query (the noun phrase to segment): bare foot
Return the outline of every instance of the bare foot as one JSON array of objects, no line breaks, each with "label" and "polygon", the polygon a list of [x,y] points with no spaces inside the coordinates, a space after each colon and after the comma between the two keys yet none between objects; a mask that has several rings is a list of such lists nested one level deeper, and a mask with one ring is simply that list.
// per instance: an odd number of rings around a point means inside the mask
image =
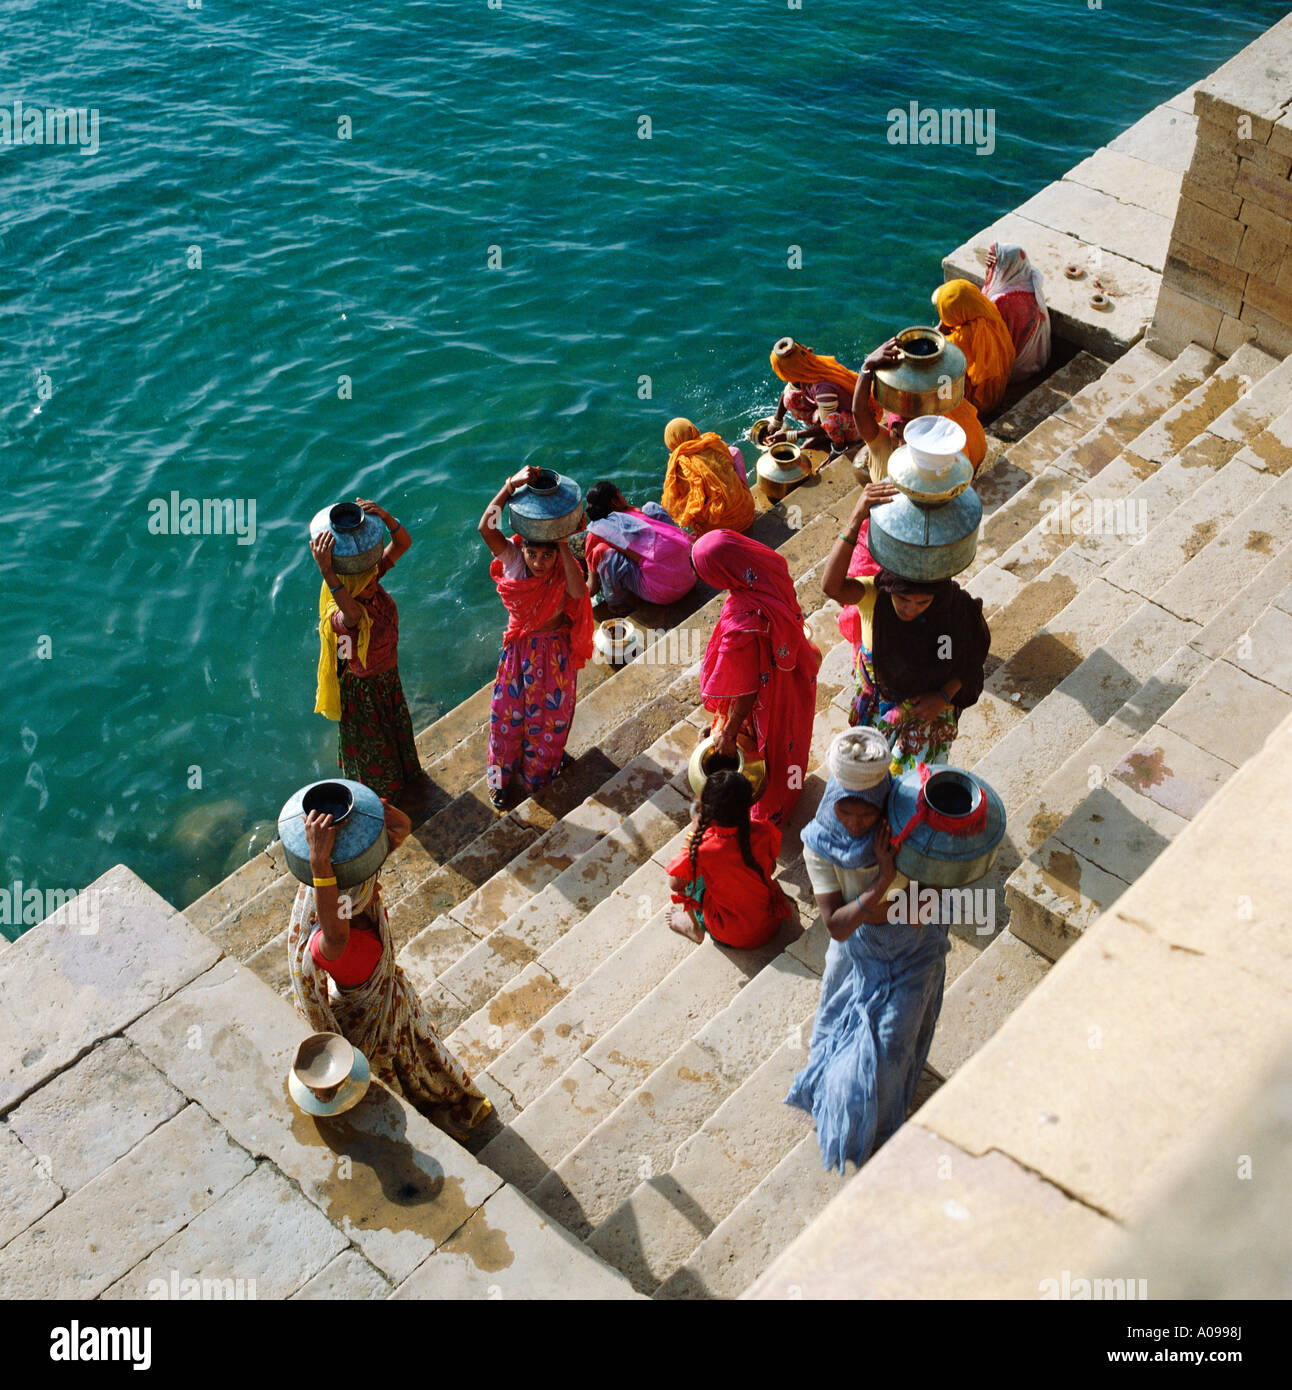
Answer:
[{"label": "bare foot", "polygon": [[673,904],[668,911],[666,919],[671,929],[697,944],[703,943],[704,938],[704,930],[695,920],[690,911],[679,904]]}]

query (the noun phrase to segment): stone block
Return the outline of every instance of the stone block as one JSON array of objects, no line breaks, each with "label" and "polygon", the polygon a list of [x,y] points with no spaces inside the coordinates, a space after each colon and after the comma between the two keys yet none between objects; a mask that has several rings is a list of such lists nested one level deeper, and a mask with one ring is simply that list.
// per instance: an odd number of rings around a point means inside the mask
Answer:
[{"label": "stone block", "polygon": [[[997,1150],[1089,1205],[1123,1222],[1159,1195],[1162,1174],[1177,1147],[1197,1133],[1232,1092],[1235,1074],[1253,1072],[1270,1062],[1286,1041],[1288,989],[1235,966],[1213,934],[1211,951],[1177,950],[1151,926],[1123,920],[1120,903],[1043,981],[990,1042],[924,1106],[919,1122],[974,1155]],[[1152,873],[1159,901],[1165,885],[1178,885],[1192,905],[1185,918],[1204,902],[1194,876],[1163,860]]]},{"label": "stone block", "polygon": [[1051,838],[1011,875],[1005,890],[1010,929],[1017,937],[1046,958],[1056,961],[1090,928],[1104,910],[1124,892],[1127,884]]},{"label": "stone block", "polygon": [[111,1037],[96,1047],[72,1067],[60,1073],[11,1112],[7,1121],[29,1150],[48,1159],[50,1175],[69,1193],[80,1189],[152,1131],[183,1109],[187,1100],[125,1038]]},{"label": "stone block", "polygon": [[238,960],[245,961],[283,932],[290,920],[294,902],[301,885],[293,875],[286,873],[274,879],[266,888],[242,905],[236,907],[217,924],[207,929],[206,934],[219,950]]},{"label": "stone block", "polygon": [[204,931],[214,926],[232,911],[249,901],[282,874],[283,868],[267,853],[259,853],[184,909],[184,915],[193,925]]},{"label": "stone block", "polygon": [[0,955],[0,1114],[4,1113],[101,1040],[116,1033],[219,960],[219,949],[132,873],[119,865],[87,887],[81,896],[94,907],[92,921],[80,920],[79,897],[27,932]]},{"label": "stone block", "polygon": [[1064,181],[1078,183],[1121,201],[1146,210],[1168,220],[1174,216],[1180,192],[1181,174],[1146,159],[1118,152],[1109,148],[1102,148],[1064,174]]},{"label": "stone block", "polygon": [[1228,663],[1258,680],[1275,687],[1287,695],[1292,695],[1292,620],[1287,612],[1277,607],[1272,607],[1263,612],[1246,634],[1239,638],[1226,654]]},{"label": "stone block", "polygon": [[1238,177],[1232,189],[1237,195],[1286,220],[1292,220],[1292,187],[1286,177],[1281,178],[1248,159],[1240,159]]},{"label": "stone block", "polygon": [[539,964],[531,960],[495,992],[446,1039],[450,1048],[468,1070],[482,1070],[497,1058],[518,1038],[539,1021],[565,997],[566,991],[547,974]]},{"label": "stone block", "polygon": [[1244,304],[1239,320],[1254,330],[1256,342],[1269,352],[1283,356],[1292,354],[1292,327],[1252,305]]},{"label": "stone block", "polygon": [[1247,201],[1242,204],[1238,219],[1244,226],[1256,231],[1271,241],[1292,247],[1292,220],[1272,212],[1255,202]]},{"label": "stone block", "polygon": [[1232,216],[1226,217],[1202,204],[1181,196],[1172,235],[1185,243],[1226,260],[1232,260],[1238,252],[1245,233],[1250,233],[1252,229],[1246,229]]},{"label": "stone block", "polygon": [[1254,273],[1249,277],[1244,294],[1244,309],[1252,308],[1285,326],[1292,328],[1292,292]]},{"label": "stone block", "polygon": [[[1065,847],[1085,860],[1127,884],[1135,881],[1186,827],[1187,821],[1157,802],[1139,794],[1128,781],[1120,780],[1115,776],[1091,792],[1051,838],[1057,845],[1049,854],[1052,863]],[[1092,899],[1108,906],[1108,899]]]},{"label": "stone block", "polygon": [[470,931],[448,916],[440,916],[410,940],[399,954],[399,963],[406,968],[412,967],[420,977],[435,977],[447,970],[478,945],[479,939]]},{"label": "stone block", "polygon": [[103,1298],[141,1300],[160,1296],[164,1286],[170,1297],[197,1297],[199,1291],[185,1281],[197,1281],[203,1298],[285,1299],[349,1247],[345,1237],[270,1164],[263,1164],[219,1199],[199,1212],[194,1219],[104,1292]]},{"label": "stone block", "polygon": [[347,1249],[339,1254],[291,1295],[291,1300],[355,1301],[387,1298],[391,1291],[390,1286],[377,1270],[353,1249]]},{"label": "stone block", "polygon": [[30,1226],[64,1198],[64,1190],[50,1178],[42,1150],[26,1147],[8,1126],[0,1123],[0,1247]]},{"label": "stone block", "polygon": [[[1240,269],[1247,272],[1257,284],[1263,283],[1271,285],[1276,281],[1288,247],[1282,240],[1275,240],[1254,227],[1243,228],[1237,223],[1229,224],[1241,231],[1241,243],[1233,257],[1233,263]],[[1253,283],[1249,281],[1245,297],[1252,298]]]},{"label": "stone block", "polygon": [[1186,173],[1181,184],[1181,198],[1186,197],[1228,218],[1237,218],[1243,206],[1243,200],[1236,194],[1232,192],[1232,180],[1228,188],[1219,187],[1193,178]]},{"label": "stone block", "polygon": [[1049,970],[1051,962],[1007,930],[997,936],[946,992],[928,1061],[930,1068],[942,1079],[950,1078],[985,1042],[991,1038]]},{"label": "stone block", "polygon": [[[1222,262],[1182,241],[1172,245],[1163,273],[1163,290],[1169,288],[1186,298],[1226,314],[1238,317],[1242,304],[1246,273]],[[1215,330],[1219,329],[1220,317],[1215,317]],[[1211,340],[1214,345],[1214,332]]]},{"label": "stone block", "polygon": [[827,1209],[750,1287],[744,1297],[761,1300],[810,1299],[993,1299],[1035,1300],[1045,1292],[1044,1280],[1086,1268],[1090,1252],[1116,1225],[1002,1152],[988,1152],[978,1158],[928,1130],[922,1113],[920,1122],[907,1125],[874,1155]]},{"label": "stone block", "polygon": [[628,1283],[514,1189],[504,1186],[473,1214],[466,1224],[400,1285],[392,1296],[396,1299],[575,1300],[629,1299],[635,1296]]},{"label": "stone block", "polygon": [[1162,718],[1163,727],[1237,768],[1260,752],[1267,736],[1292,710],[1292,697],[1224,661],[1216,663]]},{"label": "stone block", "polygon": [[1017,215],[1155,270],[1161,271],[1171,236],[1171,216],[1151,212],[1066,178],[1048,186],[1018,207]]},{"label": "stone block", "polygon": [[127,1035],[173,1083],[209,1111],[249,1153],[269,1158],[388,1279],[401,1280],[462,1224],[500,1181],[418,1112],[375,1082],[359,1106],[336,1119],[317,1120],[299,1113],[288,1097],[285,1078],[297,1047],[310,1028],[248,971],[227,960],[142,1018]]},{"label": "stone block", "polygon": [[1132,156],[1182,175],[1191,160],[1196,134],[1196,118],[1167,104],[1162,104],[1152,110],[1113,140],[1107,148],[1116,153]]},{"label": "stone block", "polygon": [[1113,767],[1111,775],[1134,791],[1186,820],[1192,820],[1207,802],[1233,775],[1235,768],[1160,726],[1152,730]]},{"label": "stone block", "polygon": [[1215,349],[1219,354],[1228,357],[1238,350],[1245,344],[1251,343],[1256,337],[1256,330],[1230,315],[1224,315],[1216,336]]},{"label": "stone block", "polygon": [[199,1105],[190,1105],[11,1241],[0,1252],[0,1281],[10,1299],[93,1299],[253,1171],[252,1159]]}]

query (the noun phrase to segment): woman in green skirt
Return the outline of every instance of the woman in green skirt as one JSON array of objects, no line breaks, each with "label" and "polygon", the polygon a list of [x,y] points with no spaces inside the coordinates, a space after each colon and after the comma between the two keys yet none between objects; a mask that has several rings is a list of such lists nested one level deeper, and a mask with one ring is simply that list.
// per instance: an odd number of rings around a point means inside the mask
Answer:
[{"label": "woman in green skirt", "polygon": [[323,579],[319,605],[320,657],[315,711],[339,722],[338,763],[344,777],[362,782],[390,801],[398,802],[417,790],[424,778],[415,745],[413,727],[397,669],[398,614],[395,603],[379,582],[412,542],[401,523],[376,503],[359,497],[358,504],[366,513],[378,515],[392,536],[375,568],[359,574],[336,574],[332,559],[335,536],[327,529],[311,541],[311,549]]}]

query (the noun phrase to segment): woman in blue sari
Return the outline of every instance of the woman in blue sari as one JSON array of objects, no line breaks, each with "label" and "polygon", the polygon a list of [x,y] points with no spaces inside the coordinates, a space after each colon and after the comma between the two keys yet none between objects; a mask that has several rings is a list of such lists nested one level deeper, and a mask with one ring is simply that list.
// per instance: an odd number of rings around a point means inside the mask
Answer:
[{"label": "woman in blue sari", "polygon": [[905,1122],[927,1057],[942,1002],[949,939],[945,926],[906,922],[906,879],[897,872],[883,808],[891,785],[887,740],[876,730],[861,728],[838,735],[829,752],[830,779],[814,818],[802,833],[804,860],[830,940],[807,1066],[796,1077],[785,1101],[813,1114],[824,1167],[843,1171],[846,1159],[860,1165]]}]

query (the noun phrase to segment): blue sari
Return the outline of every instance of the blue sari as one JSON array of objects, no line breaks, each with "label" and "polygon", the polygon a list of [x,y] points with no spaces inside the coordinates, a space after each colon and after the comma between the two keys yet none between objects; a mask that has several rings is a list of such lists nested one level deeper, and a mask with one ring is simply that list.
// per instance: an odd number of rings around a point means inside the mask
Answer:
[{"label": "blue sari", "polygon": [[[810,1112],[815,1122],[824,1168],[843,1171],[846,1159],[860,1165],[905,1122],[931,1046],[943,996],[949,939],[946,927],[935,922],[912,926],[903,921],[876,925],[862,923],[845,942],[830,940],[807,1066],[795,1078],[785,1102]],[[835,786],[832,782],[817,813],[832,817]],[[815,838],[809,826],[803,834],[805,845]],[[816,852],[835,859],[819,845]],[[832,835],[839,827],[825,822]]]}]

